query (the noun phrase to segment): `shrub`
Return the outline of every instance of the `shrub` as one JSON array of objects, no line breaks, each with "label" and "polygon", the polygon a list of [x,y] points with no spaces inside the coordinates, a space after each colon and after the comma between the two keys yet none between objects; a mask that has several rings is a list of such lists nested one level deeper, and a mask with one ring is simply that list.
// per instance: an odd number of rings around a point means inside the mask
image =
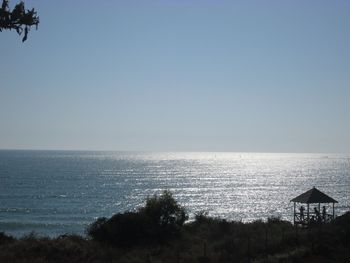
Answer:
[{"label": "shrub", "polygon": [[107,221],[107,218],[105,217],[100,217],[94,222],[90,225],[88,227],[86,231],[88,235],[95,239],[96,240],[102,241],[105,237],[106,235],[106,231],[104,226]]},{"label": "shrub", "polygon": [[283,219],[282,221],[281,216],[271,216],[267,218],[267,223],[270,224],[277,224],[283,222]]},{"label": "shrub", "polygon": [[175,235],[179,232],[184,223],[188,218],[187,214],[184,208],[178,204],[169,191],[164,191],[162,195],[159,196],[155,195],[147,199],[145,207],[139,208],[139,214],[146,218],[148,222],[148,226],[151,227],[152,232],[154,232],[149,235],[156,235],[156,238],[171,237],[169,236]]},{"label": "shrub", "polygon": [[7,235],[3,232],[0,232],[0,245],[9,243],[15,241],[15,237],[14,239],[12,236]]},{"label": "shrub", "polygon": [[208,211],[201,210],[201,211],[195,213],[195,222],[199,224],[206,222],[210,220]]},{"label": "shrub", "polygon": [[146,205],[135,212],[127,212],[116,214],[109,219],[103,218],[98,219],[87,228],[87,234],[97,241],[104,242],[126,247],[143,243],[154,243],[173,238],[179,233],[184,223],[188,218],[184,208],[178,204],[169,191],[164,191],[162,195],[159,196],[155,195],[146,200]]}]

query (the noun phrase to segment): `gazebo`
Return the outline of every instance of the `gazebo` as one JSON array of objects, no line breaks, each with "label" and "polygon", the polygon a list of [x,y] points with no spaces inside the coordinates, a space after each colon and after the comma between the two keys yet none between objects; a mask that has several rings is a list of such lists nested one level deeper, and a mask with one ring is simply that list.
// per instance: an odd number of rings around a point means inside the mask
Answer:
[{"label": "gazebo", "polygon": [[[314,223],[325,223],[330,221],[334,219],[335,215],[334,206],[337,201],[317,189],[317,188],[313,187],[313,188],[298,196],[292,199],[291,202],[294,202],[294,225],[298,225],[307,226]],[[321,204],[332,204],[332,214],[328,213],[324,205],[321,212]],[[296,205],[297,203],[301,204],[298,213],[296,210]],[[310,211],[310,205],[314,206],[313,207],[313,211]],[[307,207],[305,212],[304,203]]]}]

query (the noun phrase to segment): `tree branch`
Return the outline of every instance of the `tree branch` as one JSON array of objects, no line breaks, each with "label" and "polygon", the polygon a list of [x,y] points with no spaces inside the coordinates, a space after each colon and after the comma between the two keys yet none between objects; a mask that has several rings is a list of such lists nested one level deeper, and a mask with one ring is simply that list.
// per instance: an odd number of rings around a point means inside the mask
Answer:
[{"label": "tree branch", "polygon": [[34,9],[30,10],[25,10],[24,2],[22,1],[16,5],[12,11],[9,9],[8,0],[3,0],[2,5],[0,9],[0,33],[4,30],[10,30],[14,29],[20,35],[24,33],[22,40],[23,43],[26,39],[27,41],[28,34],[32,26],[38,28],[39,20],[37,13]]}]

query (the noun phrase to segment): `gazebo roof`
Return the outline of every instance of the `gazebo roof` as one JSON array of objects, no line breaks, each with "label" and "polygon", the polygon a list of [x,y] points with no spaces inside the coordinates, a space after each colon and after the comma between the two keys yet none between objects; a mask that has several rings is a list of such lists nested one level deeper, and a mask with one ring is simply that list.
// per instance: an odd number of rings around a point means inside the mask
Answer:
[{"label": "gazebo roof", "polygon": [[312,203],[338,203],[337,201],[325,194],[318,190],[317,188],[313,187],[313,188],[302,194],[296,197],[291,200],[292,202],[307,203],[307,204]]}]

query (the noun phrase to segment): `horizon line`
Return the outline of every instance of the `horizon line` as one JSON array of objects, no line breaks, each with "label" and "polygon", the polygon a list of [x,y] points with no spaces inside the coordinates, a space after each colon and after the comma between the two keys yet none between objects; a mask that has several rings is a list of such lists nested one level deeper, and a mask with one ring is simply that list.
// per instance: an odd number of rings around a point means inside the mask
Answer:
[{"label": "horizon line", "polygon": [[124,150],[111,150],[79,149],[48,149],[14,148],[0,148],[0,151],[49,151],[82,152],[118,152],[151,153],[226,153],[249,154],[327,154],[331,155],[340,154],[350,154],[350,152],[312,152],[310,151],[306,152],[299,151],[301,152],[290,151],[292,152],[282,151],[237,151],[223,150],[219,151],[217,150],[213,151],[205,150]]}]

